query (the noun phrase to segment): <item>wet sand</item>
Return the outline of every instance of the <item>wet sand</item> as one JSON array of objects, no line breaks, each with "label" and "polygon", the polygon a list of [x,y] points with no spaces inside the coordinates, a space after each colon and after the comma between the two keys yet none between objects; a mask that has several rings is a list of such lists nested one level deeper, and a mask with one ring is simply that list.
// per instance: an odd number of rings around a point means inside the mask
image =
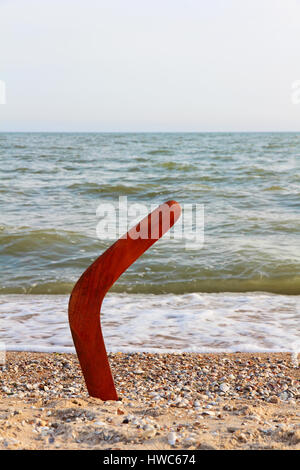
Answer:
[{"label": "wet sand", "polygon": [[0,370],[0,449],[158,449],[300,449],[300,372],[296,357],[288,353],[234,354],[182,354],[116,353],[109,356],[120,400],[116,402],[106,402],[88,397],[76,355],[70,354],[15,352],[7,352],[5,365]]}]

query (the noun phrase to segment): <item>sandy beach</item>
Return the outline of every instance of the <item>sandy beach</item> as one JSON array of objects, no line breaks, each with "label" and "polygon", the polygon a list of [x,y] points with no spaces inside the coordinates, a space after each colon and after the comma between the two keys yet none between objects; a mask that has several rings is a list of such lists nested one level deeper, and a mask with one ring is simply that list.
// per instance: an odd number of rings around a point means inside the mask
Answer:
[{"label": "sandy beach", "polygon": [[88,397],[77,358],[74,354],[8,352],[0,374],[0,449],[108,449],[112,450],[153,449],[197,449],[201,450],[224,449],[300,449],[300,373],[296,358],[287,353],[235,354],[184,354],[114,353],[109,356],[120,400],[116,402],[106,402]]}]

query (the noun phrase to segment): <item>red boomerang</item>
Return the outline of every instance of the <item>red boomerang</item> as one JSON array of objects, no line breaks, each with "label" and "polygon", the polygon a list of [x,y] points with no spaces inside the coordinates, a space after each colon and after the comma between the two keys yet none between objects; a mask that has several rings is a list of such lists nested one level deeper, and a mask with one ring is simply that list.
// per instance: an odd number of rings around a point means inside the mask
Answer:
[{"label": "red boomerang", "polygon": [[175,201],[168,201],[157,208],[117,241],[92,263],[89,267],[81,276],[73,288],[69,302],[69,321],[71,332],[88,391],[90,396],[106,400],[119,400],[115,387],[102,334],[100,319],[100,311],[104,296],[124,271],[130,266],[149,248],[171,228],[179,218],[181,214],[181,206]]}]

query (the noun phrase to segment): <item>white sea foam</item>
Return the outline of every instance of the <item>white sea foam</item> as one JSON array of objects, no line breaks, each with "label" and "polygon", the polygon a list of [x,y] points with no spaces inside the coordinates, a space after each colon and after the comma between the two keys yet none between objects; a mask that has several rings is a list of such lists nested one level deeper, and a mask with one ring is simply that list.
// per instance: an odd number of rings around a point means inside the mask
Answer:
[{"label": "white sea foam", "polygon": [[[231,293],[213,294],[195,294],[175,295],[109,294],[104,300],[102,311],[102,327],[108,351],[165,351],[174,352],[185,351],[204,352],[227,351],[300,351],[300,297],[260,293],[235,294]],[[74,348],[69,328],[67,312],[68,296],[58,295],[0,295],[0,340],[8,350],[25,350],[51,352],[73,352]]]}]

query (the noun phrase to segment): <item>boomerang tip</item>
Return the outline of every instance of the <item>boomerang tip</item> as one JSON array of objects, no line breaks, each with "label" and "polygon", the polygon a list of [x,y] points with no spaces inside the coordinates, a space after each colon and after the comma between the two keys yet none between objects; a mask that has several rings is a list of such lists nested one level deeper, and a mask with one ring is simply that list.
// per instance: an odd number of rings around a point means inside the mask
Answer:
[{"label": "boomerang tip", "polygon": [[182,210],[180,205],[177,201],[173,200],[168,200],[170,201],[166,201],[164,204],[168,205],[171,208],[176,211],[178,216],[180,215]]}]

